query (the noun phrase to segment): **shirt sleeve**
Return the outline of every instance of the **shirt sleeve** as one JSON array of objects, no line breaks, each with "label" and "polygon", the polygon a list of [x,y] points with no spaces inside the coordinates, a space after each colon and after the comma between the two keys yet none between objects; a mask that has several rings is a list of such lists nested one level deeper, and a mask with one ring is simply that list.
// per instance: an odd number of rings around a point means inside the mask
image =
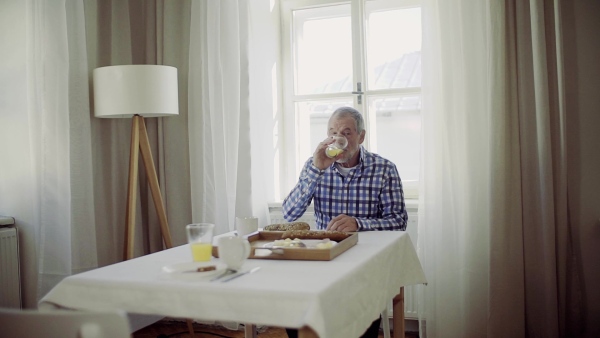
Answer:
[{"label": "shirt sleeve", "polygon": [[312,157],[305,163],[298,182],[287,197],[283,200],[282,209],[284,218],[289,222],[292,222],[302,216],[310,204],[311,202],[317,185],[324,172],[313,165]]},{"label": "shirt sleeve", "polygon": [[386,171],[383,184],[380,192],[379,207],[382,211],[381,218],[356,218],[358,225],[359,231],[380,230],[406,230],[408,217],[405,205],[403,190],[401,180],[395,165],[390,164]]}]

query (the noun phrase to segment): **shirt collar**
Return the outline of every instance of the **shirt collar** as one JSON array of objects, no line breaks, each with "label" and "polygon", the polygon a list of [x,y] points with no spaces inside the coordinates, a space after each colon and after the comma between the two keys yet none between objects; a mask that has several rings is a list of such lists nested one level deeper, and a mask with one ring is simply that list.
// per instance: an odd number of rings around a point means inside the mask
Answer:
[{"label": "shirt collar", "polygon": [[[357,174],[361,172],[363,168],[371,162],[372,162],[371,158],[369,155],[370,153],[361,145],[360,144],[359,151],[359,161],[356,166],[353,167],[349,169],[354,169]],[[337,168],[337,164],[335,161],[331,166],[331,168],[339,171]]]}]

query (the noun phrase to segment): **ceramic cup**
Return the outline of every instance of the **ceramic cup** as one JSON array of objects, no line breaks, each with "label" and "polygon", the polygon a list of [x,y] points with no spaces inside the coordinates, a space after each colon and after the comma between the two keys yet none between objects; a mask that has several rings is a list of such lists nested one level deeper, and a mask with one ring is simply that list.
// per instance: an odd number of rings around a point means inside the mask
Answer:
[{"label": "ceramic cup", "polygon": [[257,231],[258,229],[258,218],[256,217],[236,217],[236,228],[238,236],[244,236],[252,233]]},{"label": "ceramic cup", "polygon": [[212,256],[212,247],[213,233],[215,225],[210,223],[194,223],[186,226],[187,239],[191,249],[193,261],[210,261]]},{"label": "ceramic cup", "polygon": [[218,243],[219,258],[223,261],[228,268],[235,270],[239,270],[249,256],[251,251],[249,241],[242,237],[236,236],[234,237],[223,237],[219,238]]}]

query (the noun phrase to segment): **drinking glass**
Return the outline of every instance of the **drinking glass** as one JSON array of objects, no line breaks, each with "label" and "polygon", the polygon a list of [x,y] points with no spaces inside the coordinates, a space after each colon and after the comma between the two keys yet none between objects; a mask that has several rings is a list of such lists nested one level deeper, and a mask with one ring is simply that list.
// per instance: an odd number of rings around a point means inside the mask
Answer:
[{"label": "drinking glass", "polygon": [[210,261],[212,256],[212,247],[213,233],[215,225],[210,223],[194,223],[186,226],[187,239],[191,249],[193,261],[199,262]]},{"label": "drinking glass", "polygon": [[348,143],[347,139],[343,136],[337,135],[331,136],[333,137],[335,141],[326,147],[326,155],[330,158],[334,158],[343,152],[346,147],[347,147]]},{"label": "drinking glass", "polygon": [[243,236],[248,235],[258,230],[258,218],[256,217],[250,216],[252,217],[236,217],[236,227],[237,233],[239,236]]}]

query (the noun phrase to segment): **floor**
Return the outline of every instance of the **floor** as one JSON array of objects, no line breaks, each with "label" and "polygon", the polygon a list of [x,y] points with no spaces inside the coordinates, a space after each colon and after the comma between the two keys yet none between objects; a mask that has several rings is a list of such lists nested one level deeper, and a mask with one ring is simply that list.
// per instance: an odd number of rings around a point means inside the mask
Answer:
[{"label": "floor", "polygon": [[[182,320],[163,320],[135,332],[132,336],[134,338],[169,338],[173,337],[182,338],[191,336],[188,330],[186,322]],[[244,333],[243,328],[239,331],[230,330],[221,326],[194,323],[195,338],[208,337],[239,338],[244,338]],[[259,329],[258,338],[287,338],[286,332],[283,328],[271,327],[264,327]],[[412,333],[406,332],[406,338],[418,338],[418,333]],[[383,338],[383,332],[380,331],[379,337]]]},{"label": "floor", "polygon": [[[135,332],[132,336],[134,338],[159,338],[176,337],[180,338],[187,337],[191,337],[187,325],[186,321],[163,320]],[[243,328],[238,331],[231,330],[217,325],[211,325],[194,323],[195,338],[206,337],[214,337],[243,338],[244,334]],[[285,330],[280,328],[263,328],[259,331],[258,338],[287,338]]]}]

